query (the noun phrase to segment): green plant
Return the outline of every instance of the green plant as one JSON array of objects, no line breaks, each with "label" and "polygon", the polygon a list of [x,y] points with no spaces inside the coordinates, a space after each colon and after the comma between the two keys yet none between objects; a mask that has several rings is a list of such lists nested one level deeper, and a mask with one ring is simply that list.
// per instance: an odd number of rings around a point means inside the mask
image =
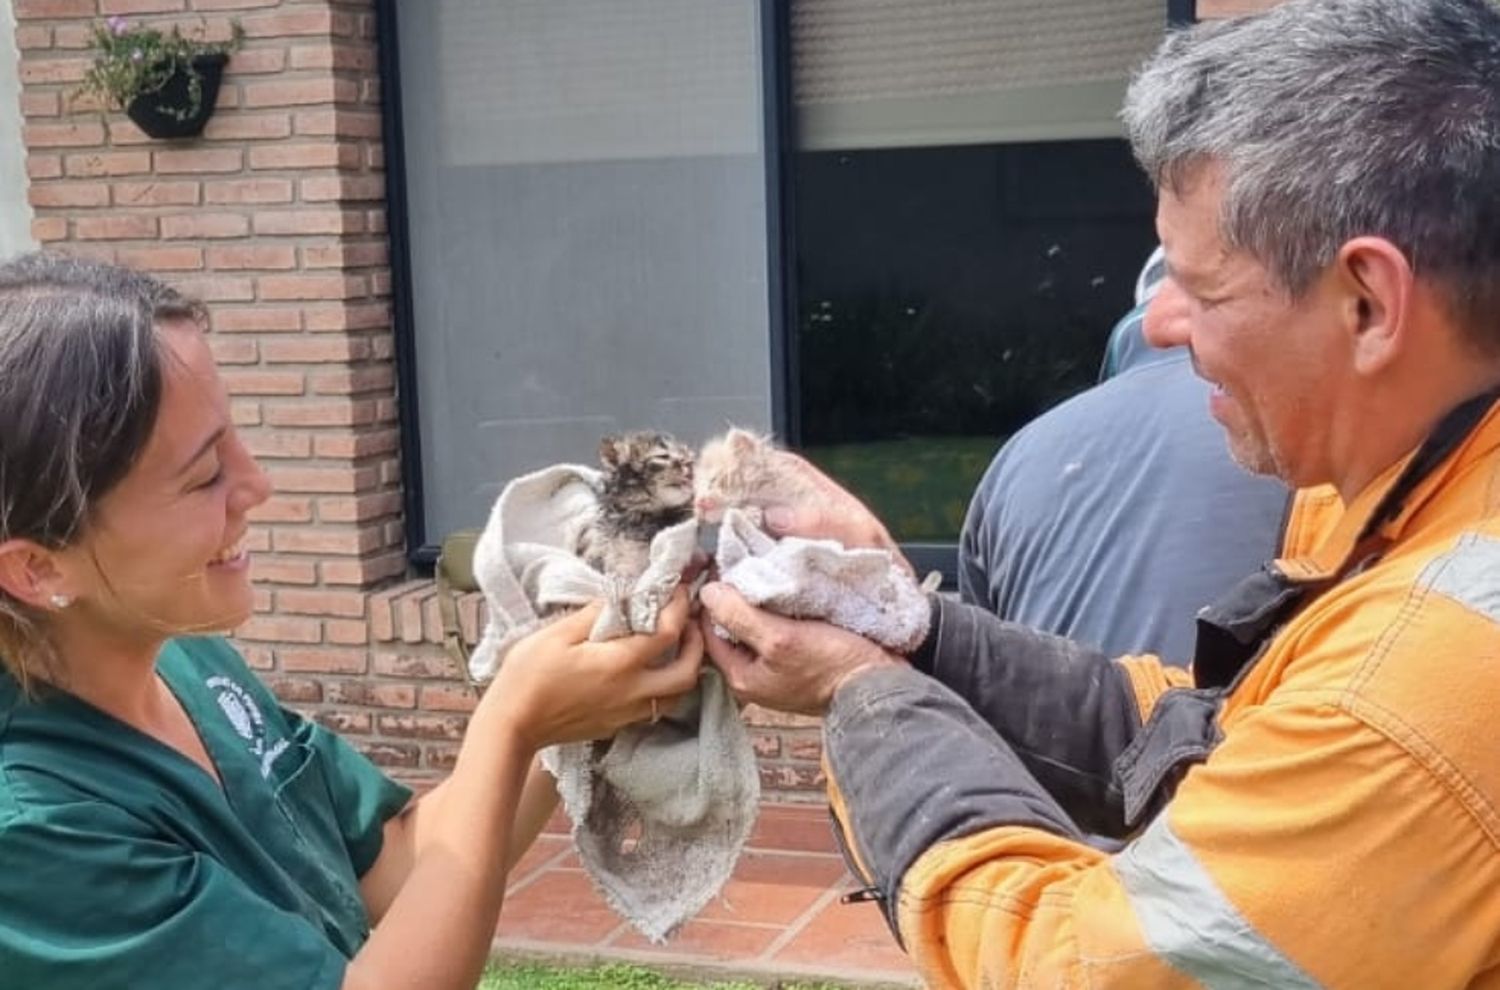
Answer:
[{"label": "green plant", "polygon": [[605,964],[577,967],[520,961],[499,961],[488,969],[477,990],[841,990],[839,985],[820,982],[787,982],[778,980],[771,983],[738,981],[714,981],[702,982],[673,978],[640,966],[621,964]]},{"label": "green plant", "polygon": [[169,31],[145,25],[132,25],[123,17],[114,16],[92,27],[91,42],[94,58],[79,87],[79,93],[95,95],[106,103],[124,109],[138,98],[160,92],[176,74],[185,73],[188,79],[188,106],[160,108],[180,121],[197,114],[202,104],[202,77],[193,64],[193,59],[205,56],[226,56],[242,47],[245,32],[238,21],[231,21],[231,39],[215,42],[187,36],[174,24]]}]

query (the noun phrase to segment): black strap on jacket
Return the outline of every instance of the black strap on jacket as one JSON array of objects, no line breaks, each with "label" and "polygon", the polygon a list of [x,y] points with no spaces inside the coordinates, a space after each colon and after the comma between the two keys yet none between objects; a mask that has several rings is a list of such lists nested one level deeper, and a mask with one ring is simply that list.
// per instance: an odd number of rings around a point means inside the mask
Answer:
[{"label": "black strap on jacket", "polygon": [[1353,551],[1332,580],[1310,584],[1294,582],[1272,564],[1266,564],[1199,613],[1192,671],[1198,687],[1229,687],[1275,632],[1301,605],[1310,593],[1335,585],[1384,549],[1378,532],[1386,522],[1399,516],[1414,489],[1467,438],[1500,396],[1499,386],[1458,405],[1439,422],[1368,520]]}]

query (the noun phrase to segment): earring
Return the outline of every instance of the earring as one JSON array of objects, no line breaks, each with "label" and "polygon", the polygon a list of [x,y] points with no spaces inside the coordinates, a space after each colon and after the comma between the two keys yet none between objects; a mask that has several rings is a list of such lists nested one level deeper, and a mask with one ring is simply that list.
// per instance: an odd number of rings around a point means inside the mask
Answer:
[{"label": "earring", "polygon": [[72,597],[59,593],[51,595],[49,601],[52,606],[59,610],[68,608],[73,602]]}]

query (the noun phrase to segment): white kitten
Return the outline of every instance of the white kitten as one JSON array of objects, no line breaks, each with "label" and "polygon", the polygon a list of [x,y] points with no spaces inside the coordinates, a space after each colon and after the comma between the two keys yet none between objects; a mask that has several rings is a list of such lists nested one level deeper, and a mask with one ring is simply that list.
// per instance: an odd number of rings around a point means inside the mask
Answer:
[{"label": "white kitten", "polygon": [[759,526],[765,508],[774,505],[793,505],[821,501],[824,497],[815,480],[807,475],[801,461],[778,448],[770,438],[736,427],[705,444],[697,457],[694,472],[694,512],[702,523],[719,524],[728,508],[742,508]]}]

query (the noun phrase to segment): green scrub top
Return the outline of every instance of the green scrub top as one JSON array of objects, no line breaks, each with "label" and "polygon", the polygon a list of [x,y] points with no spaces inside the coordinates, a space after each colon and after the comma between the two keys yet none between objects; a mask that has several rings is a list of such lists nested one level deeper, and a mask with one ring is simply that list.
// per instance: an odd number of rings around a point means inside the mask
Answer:
[{"label": "green scrub top", "polygon": [[221,777],[222,790],[203,769],[180,753],[72,696],[55,690],[25,700],[13,679],[0,672],[0,990],[100,990],[104,988],[305,990],[340,986],[347,963],[370,933],[357,881],[380,854],[383,824],[406,805],[412,795],[331,732],[282,708],[230,645],[218,638],[194,638],[168,642],[158,660],[158,672],[183,705]]}]

